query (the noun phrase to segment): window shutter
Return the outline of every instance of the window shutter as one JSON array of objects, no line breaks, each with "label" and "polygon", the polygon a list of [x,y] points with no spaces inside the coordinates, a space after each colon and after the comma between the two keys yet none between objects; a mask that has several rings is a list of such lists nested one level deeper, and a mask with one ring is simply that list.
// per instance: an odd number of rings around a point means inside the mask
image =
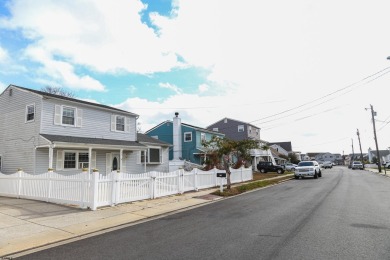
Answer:
[{"label": "window shutter", "polygon": [[76,127],[82,127],[82,126],[83,110],[81,109],[77,109],[76,112],[77,116],[76,117]]},{"label": "window shutter", "polygon": [[130,118],[129,117],[125,117],[125,132],[130,133]]},{"label": "window shutter", "polygon": [[111,131],[115,131],[116,129],[116,116],[115,115],[111,115]]},{"label": "window shutter", "polygon": [[106,174],[112,173],[111,172],[111,164],[112,160],[111,157],[111,153],[106,153]]},{"label": "window shutter", "polygon": [[166,150],[163,148],[161,148],[159,152],[160,152],[160,163],[163,163],[163,152]]},{"label": "window shutter", "polygon": [[92,151],[91,162],[91,169],[95,169],[96,167],[96,152],[94,151]]},{"label": "window shutter", "polygon": [[64,160],[63,162],[64,157],[63,152],[62,150],[57,150],[56,166],[56,170],[63,170],[63,166]]},{"label": "window shutter", "polygon": [[61,125],[61,106],[59,105],[55,105],[55,110],[54,121],[54,125]]}]

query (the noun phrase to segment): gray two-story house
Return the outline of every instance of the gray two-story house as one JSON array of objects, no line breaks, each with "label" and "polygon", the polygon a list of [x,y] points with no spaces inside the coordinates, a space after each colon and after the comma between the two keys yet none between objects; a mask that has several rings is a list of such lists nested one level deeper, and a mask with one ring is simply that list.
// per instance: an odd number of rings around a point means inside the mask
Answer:
[{"label": "gray two-story house", "polygon": [[168,157],[170,144],[141,134],[137,134],[136,125],[138,115],[112,107],[26,88],[10,85],[3,92],[0,96],[0,171],[6,174],[15,173],[19,168],[28,173],[35,174],[43,173],[49,170],[71,174],[77,172],[98,169],[101,174],[117,170],[130,173],[140,173],[153,170],[160,171],[168,171]]},{"label": "gray two-story house", "polygon": [[[232,140],[239,141],[249,139],[257,141],[260,148],[266,146],[268,146],[268,142],[261,140],[260,135],[260,128],[254,125],[242,121],[229,118],[224,118],[208,126],[207,129],[225,134],[225,137]],[[275,160],[272,154],[270,149],[265,150],[259,149],[252,149],[250,152],[252,159],[252,166],[254,170],[256,170],[256,166],[259,161],[271,161],[276,164]]]}]

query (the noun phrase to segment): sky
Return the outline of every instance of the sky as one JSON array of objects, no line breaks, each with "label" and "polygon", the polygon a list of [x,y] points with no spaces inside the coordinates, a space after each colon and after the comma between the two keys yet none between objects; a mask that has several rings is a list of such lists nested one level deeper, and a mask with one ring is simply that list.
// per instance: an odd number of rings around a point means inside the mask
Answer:
[{"label": "sky", "polygon": [[387,58],[390,54],[390,2],[386,0],[317,0],[281,0],[277,1],[249,0],[120,0],[113,1],[93,0],[60,1],[50,0],[0,0],[0,92],[11,84],[39,90],[46,86],[59,87],[74,93],[77,98],[123,109],[139,115],[138,126],[142,133],[165,120],[172,120],[175,112],[179,112],[182,122],[204,128],[226,117],[250,123],[261,128],[261,139],[270,142],[282,142],[291,141],[293,150],[304,153],[325,152],[351,154],[353,145],[355,153],[360,153],[357,129],[359,129],[361,145],[364,154],[370,148],[375,150],[374,134],[371,113],[371,105],[376,113],[375,120],[379,149],[387,149],[390,145],[390,62]]}]

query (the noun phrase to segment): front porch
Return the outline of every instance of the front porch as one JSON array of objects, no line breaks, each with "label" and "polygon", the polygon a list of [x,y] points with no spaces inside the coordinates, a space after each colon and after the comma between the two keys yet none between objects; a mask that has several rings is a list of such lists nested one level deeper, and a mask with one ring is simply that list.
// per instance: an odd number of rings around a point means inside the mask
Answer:
[{"label": "front porch", "polygon": [[98,169],[102,174],[106,174],[115,171],[138,173],[146,172],[147,166],[145,158],[147,147],[137,142],[129,141],[124,141],[105,139],[87,138],[63,136],[47,135],[40,135],[46,140],[48,144],[35,147],[34,163],[34,173],[39,173],[54,170],[57,172],[62,172],[72,174],[78,173],[84,171],[91,173],[93,169]]}]

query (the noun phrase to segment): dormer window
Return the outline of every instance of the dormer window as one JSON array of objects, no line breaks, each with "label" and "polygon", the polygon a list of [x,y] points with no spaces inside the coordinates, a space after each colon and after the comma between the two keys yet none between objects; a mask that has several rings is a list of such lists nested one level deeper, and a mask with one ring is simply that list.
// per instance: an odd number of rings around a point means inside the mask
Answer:
[{"label": "dormer window", "polygon": [[28,105],[26,108],[26,122],[29,122],[34,121],[35,113],[35,106],[33,103],[32,105]]}]

